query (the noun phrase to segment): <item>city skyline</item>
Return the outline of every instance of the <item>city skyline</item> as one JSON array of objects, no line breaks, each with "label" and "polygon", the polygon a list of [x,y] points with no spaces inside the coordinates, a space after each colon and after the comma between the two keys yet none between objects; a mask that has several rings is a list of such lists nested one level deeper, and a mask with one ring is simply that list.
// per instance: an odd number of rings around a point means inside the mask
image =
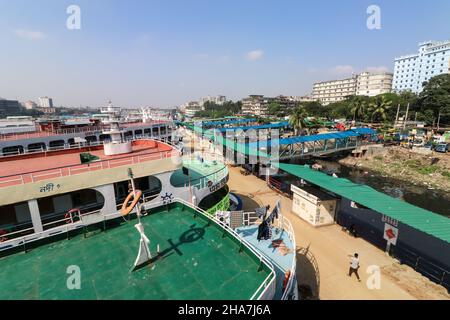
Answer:
[{"label": "city skyline", "polygon": [[257,1],[216,3],[205,1],[186,2],[176,1],[134,2],[132,6],[123,1],[80,1],[76,4],[81,8],[81,30],[66,29],[67,9],[72,1],[38,1],[31,3],[23,0],[15,2],[0,0],[0,35],[5,45],[0,54],[1,63],[0,96],[8,99],[35,100],[44,95],[52,97],[58,105],[75,107],[84,106],[102,106],[110,99],[118,106],[129,107],[146,105],[171,107],[209,95],[223,95],[232,100],[238,100],[252,94],[279,95],[309,95],[315,82],[344,78],[363,71],[393,71],[394,58],[415,51],[419,42],[450,39],[450,2],[436,0],[433,5],[403,1],[379,1],[375,4],[381,8],[381,30],[369,30],[366,25],[367,9],[373,1],[348,1],[344,3],[317,0],[314,4],[289,1],[261,3]]}]

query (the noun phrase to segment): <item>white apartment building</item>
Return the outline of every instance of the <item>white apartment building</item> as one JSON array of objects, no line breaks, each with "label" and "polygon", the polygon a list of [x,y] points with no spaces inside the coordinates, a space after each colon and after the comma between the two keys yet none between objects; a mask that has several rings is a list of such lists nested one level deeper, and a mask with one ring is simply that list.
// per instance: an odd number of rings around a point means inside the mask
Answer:
[{"label": "white apartment building", "polygon": [[344,100],[349,96],[357,95],[368,96],[375,96],[386,93],[391,92],[393,77],[393,73],[383,72],[374,73],[366,72],[345,79],[320,82],[314,84],[312,98],[315,101],[319,101],[324,105]]},{"label": "white apartment building", "polygon": [[357,76],[352,76],[351,78],[321,82],[315,83],[313,87],[313,91],[312,95],[314,100],[320,101],[324,105],[344,100],[347,96],[355,95],[357,91]]},{"label": "white apartment building", "polygon": [[391,92],[393,79],[393,74],[385,72],[375,73],[364,72],[359,74],[357,78],[357,90],[356,95],[367,96],[371,96],[369,97],[376,96],[382,94]]},{"label": "white apartment building", "polygon": [[392,90],[397,92],[409,90],[416,93],[420,93],[423,89],[423,83],[435,76],[446,73],[450,73],[450,40],[440,42],[434,41],[430,41],[419,44],[419,53],[408,55],[395,58],[395,64]]},{"label": "white apartment building", "polygon": [[207,102],[212,102],[218,105],[223,105],[226,101],[226,96],[219,95],[214,97],[210,96],[204,97],[199,100],[200,107],[201,106],[202,106]]},{"label": "white apartment building", "polygon": [[44,97],[40,97],[39,100],[39,104],[41,108],[53,108],[53,103],[52,99],[46,96]]}]

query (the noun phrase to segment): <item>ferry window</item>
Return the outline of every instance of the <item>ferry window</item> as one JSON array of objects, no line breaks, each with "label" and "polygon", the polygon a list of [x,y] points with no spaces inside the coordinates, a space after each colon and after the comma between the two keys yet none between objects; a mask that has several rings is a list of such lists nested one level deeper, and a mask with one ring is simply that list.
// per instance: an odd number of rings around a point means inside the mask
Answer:
[{"label": "ferry window", "polygon": [[44,151],[46,150],[46,146],[45,143],[32,143],[34,144],[29,144],[28,147],[28,151]]},{"label": "ferry window", "polygon": [[37,200],[39,209],[41,215],[47,215],[52,213],[55,211],[53,202],[52,197],[48,197],[44,198],[41,198]]},{"label": "ferry window", "polygon": [[144,134],[152,135],[151,134],[151,129],[144,129]]},{"label": "ferry window", "polygon": [[[0,229],[6,233],[15,232],[32,228],[31,216],[29,211],[28,202],[23,202],[21,203],[12,204],[10,205],[0,206]],[[7,239],[23,236],[29,234],[33,232],[33,230],[28,230],[26,231],[20,232],[10,236],[6,236]]]},{"label": "ferry window", "polygon": [[135,130],[135,135],[142,135],[142,130]]},{"label": "ferry window", "polygon": [[100,141],[109,141],[111,140],[111,136],[108,134],[101,134],[99,137]]},{"label": "ferry window", "polygon": [[49,146],[52,149],[63,148],[65,143],[65,141],[63,140],[57,140],[53,141],[50,141]]},{"label": "ferry window", "polygon": [[97,142],[97,137],[95,136],[88,136],[85,138],[89,145],[90,144],[96,142]]},{"label": "ferry window", "polygon": [[13,155],[25,152],[23,146],[12,146],[10,147],[4,147],[2,150],[3,155]]},{"label": "ferry window", "polygon": [[80,190],[71,194],[72,198],[73,206],[76,207],[80,207],[86,205],[96,204],[98,202],[97,199],[97,191],[91,189],[87,189],[85,190]]}]

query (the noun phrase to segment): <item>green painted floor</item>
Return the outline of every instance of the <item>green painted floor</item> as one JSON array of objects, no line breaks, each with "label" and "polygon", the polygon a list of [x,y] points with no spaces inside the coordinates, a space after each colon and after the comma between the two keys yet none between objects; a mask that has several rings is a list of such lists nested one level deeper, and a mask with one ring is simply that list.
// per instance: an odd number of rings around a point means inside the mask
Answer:
[{"label": "green painted floor", "polygon": [[[0,299],[206,299],[249,299],[268,275],[268,270],[258,271],[259,262],[245,252],[239,253],[238,244],[228,237],[222,237],[223,231],[213,224],[207,227],[207,221],[201,216],[195,218],[190,210],[174,205],[169,212],[154,213],[144,218],[145,231],[151,242],[150,249],[154,256],[156,252],[156,245],[159,244],[163,258],[135,272],[129,272],[137,254],[139,238],[134,226],[137,221],[123,222],[119,227],[108,229],[105,233],[99,230],[87,238],[79,235],[69,240],[64,240],[42,246],[25,253],[19,253],[0,259]],[[81,290],[68,290],[66,283],[69,276],[66,272],[69,265],[78,265],[81,271]]]},{"label": "green painted floor", "polygon": [[200,183],[201,179],[209,180],[213,179],[215,173],[219,173],[220,171],[225,169],[225,164],[218,162],[214,163],[210,161],[201,162],[196,159],[183,160],[183,166],[189,168],[189,172],[190,176],[184,175],[182,169],[179,169],[173,172],[170,178],[170,182],[172,186],[179,187],[184,186],[189,183],[190,178],[192,185],[196,185]]}]

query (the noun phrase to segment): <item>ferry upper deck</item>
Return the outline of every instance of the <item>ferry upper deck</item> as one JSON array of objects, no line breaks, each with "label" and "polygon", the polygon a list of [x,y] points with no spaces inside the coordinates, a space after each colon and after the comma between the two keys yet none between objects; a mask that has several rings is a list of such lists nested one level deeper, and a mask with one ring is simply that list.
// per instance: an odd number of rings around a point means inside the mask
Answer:
[{"label": "ferry upper deck", "polygon": [[[173,147],[167,144],[153,140],[137,140],[132,142],[132,153],[109,156],[104,154],[103,146],[89,146],[62,150],[25,154],[0,158],[0,188],[45,180],[52,178],[57,178],[105,169],[134,164],[172,157],[179,153]],[[80,153],[88,154],[97,159],[93,162],[87,163],[81,163]]]}]

